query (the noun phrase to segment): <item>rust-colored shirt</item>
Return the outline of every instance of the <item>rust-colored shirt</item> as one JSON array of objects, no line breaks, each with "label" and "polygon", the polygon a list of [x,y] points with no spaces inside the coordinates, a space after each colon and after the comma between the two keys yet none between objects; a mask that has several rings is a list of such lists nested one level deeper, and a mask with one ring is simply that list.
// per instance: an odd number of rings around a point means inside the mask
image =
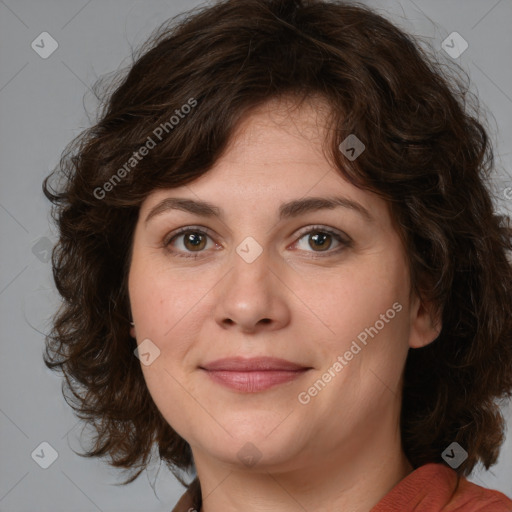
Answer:
[{"label": "rust-colored shirt", "polygon": [[[512,512],[512,500],[502,493],[479,486],[461,477],[457,486],[457,474],[454,470],[443,464],[430,463],[416,469],[401,481],[368,512]],[[199,482],[195,479],[176,505],[172,512],[199,512],[201,505],[201,496]]]}]

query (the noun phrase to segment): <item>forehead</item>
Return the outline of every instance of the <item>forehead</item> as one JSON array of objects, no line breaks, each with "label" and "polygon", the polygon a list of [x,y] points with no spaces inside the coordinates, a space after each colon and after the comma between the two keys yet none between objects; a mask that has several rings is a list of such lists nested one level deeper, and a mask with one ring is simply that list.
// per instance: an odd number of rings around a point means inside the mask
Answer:
[{"label": "forehead", "polygon": [[142,210],[146,213],[167,197],[186,198],[205,201],[228,213],[250,209],[254,215],[281,214],[282,204],[303,198],[344,196],[349,202],[359,203],[363,209],[374,212],[373,216],[382,221],[389,217],[389,208],[385,201],[372,193],[359,189],[347,181],[325,156],[326,143],[328,135],[329,106],[325,100],[314,98],[299,104],[292,97],[269,101],[248,112],[235,129],[227,147],[211,169],[189,184],[181,187],[156,190],[144,202]]},{"label": "forehead", "polygon": [[293,154],[296,160],[303,158],[314,161],[323,156],[322,150],[329,134],[327,125],[329,119],[330,107],[325,99],[319,97],[315,97],[299,103],[293,96],[270,100],[250,110],[241,120],[236,127],[223,155],[224,160],[234,159],[239,157],[241,153],[254,150],[263,161],[267,157],[274,160],[280,157],[293,160]]}]

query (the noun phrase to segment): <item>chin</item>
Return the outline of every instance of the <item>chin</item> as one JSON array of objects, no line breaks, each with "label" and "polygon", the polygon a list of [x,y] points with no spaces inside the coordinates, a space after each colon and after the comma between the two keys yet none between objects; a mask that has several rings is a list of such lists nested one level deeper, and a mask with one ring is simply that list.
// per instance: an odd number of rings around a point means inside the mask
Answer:
[{"label": "chin", "polygon": [[216,429],[217,435],[210,435],[196,440],[198,445],[212,457],[225,464],[249,469],[262,470],[287,465],[298,456],[301,450],[298,441],[298,427],[289,418],[283,421],[286,415],[276,422],[273,414],[262,421],[263,412],[254,417],[246,411],[243,422],[230,421],[225,417],[219,418],[219,423],[226,426],[227,433],[220,427]]}]

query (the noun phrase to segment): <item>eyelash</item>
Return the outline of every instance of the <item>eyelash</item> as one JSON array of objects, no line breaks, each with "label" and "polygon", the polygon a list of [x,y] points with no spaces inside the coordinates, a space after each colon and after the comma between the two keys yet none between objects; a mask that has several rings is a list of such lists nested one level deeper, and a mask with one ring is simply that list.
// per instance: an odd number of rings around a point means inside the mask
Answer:
[{"label": "eyelash", "polygon": [[[165,250],[173,256],[183,258],[196,259],[201,256],[201,253],[205,252],[204,250],[193,253],[184,254],[171,248],[171,243],[181,235],[188,233],[195,233],[212,238],[211,237],[208,229],[191,226],[187,226],[179,229],[178,231],[173,233],[165,239],[162,245]],[[318,258],[322,258],[335,255],[352,246],[352,242],[349,238],[345,239],[341,234],[328,228],[321,226],[313,226],[306,231],[299,233],[297,241],[301,240],[306,235],[314,233],[319,233],[331,235],[334,239],[340,243],[341,247],[332,251],[330,250],[325,251],[326,255],[321,255],[309,256],[313,259]],[[313,253],[321,253],[324,251],[313,251]]]}]

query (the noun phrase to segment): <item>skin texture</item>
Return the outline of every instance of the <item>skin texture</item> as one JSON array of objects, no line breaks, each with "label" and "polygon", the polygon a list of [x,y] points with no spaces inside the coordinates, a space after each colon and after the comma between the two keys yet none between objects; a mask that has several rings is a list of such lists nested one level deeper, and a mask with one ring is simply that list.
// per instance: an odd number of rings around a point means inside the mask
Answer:
[{"label": "skin texture", "polygon": [[[300,108],[285,100],[274,100],[255,110],[239,125],[226,151],[211,170],[191,184],[171,190],[155,190],[142,204],[134,236],[133,256],[129,274],[129,292],[135,328],[131,331],[139,344],[148,337],[161,352],[151,365],[142,367],[150,393],[165,419],[191,446],[203,494],[203,511],[264,510],[367,511],[412,469],[401,449],[399,423],[402,372],[409,347],[420,347],[435,339],[441,327],[438,319],[431,319],[428,306],[410,294],[410,280],[403,246],[391,220],[387,203],[370,192],[359,190],[344,180],[323,155],[325,105],[320,102],[304,103]],[[223,357],[264,355],[286,359],[312,368],[295,380],[261,392],[247,393],[231,390],[213,381],[199,366]],[[298,395],[311,387],[349,348],[360,332],[374,325],[397,302],[402,309],[350,360],[306,405],[299,402]],[[278,208],[284,201],[310,197],[344,196],[364,206],[374,218],[371,222],[349,208],[325,209],[278,221]],[[210,230],[197,259],[175,256],[163,247],[163,242],[178,229],[187,225]],[[210,218],[172,209],[145,222],[149,210],[166,197],[201,199],[224,209],[224,219]],[[264,251],[250,264],[240,257],[235,249],[250,235]],[[327,227],[352,241],[345,247],[333,237],[319,247],[311,237]],[[182,234],[169,246],[179,254],[197,254]],[[258,461],[254,466],[245,465],[237,454],[248,442]]]}]

